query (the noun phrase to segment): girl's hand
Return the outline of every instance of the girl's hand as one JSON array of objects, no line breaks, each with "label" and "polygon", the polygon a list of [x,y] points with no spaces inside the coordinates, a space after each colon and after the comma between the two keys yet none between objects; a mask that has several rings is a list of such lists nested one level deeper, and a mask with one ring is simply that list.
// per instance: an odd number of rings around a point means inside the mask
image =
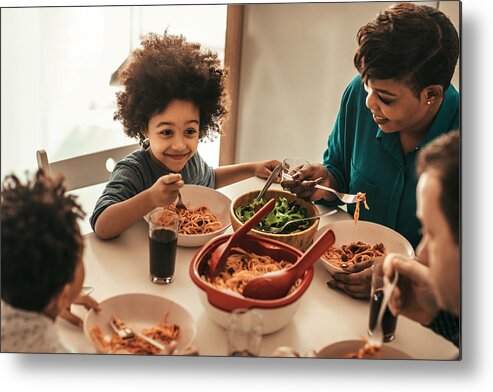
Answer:
[{"label": "girl's hand", "polygon": [[[275,168],[281,164],[282,163],[276,160],[268,160],[270,161],[266,161],[258,162],[256,166],[255,172],[255,176],[262,178],[267,179],[271,173]],[[280,182],[280,174],[279,177],[275,179],[276,184]]]},{"label": "girl's hand", "polygon": [[172,204],[177,198],[179,189],[185,185],[180,174],[169,174],[159,178],[152,186],[148,191],[149,193],[153,208]]}]

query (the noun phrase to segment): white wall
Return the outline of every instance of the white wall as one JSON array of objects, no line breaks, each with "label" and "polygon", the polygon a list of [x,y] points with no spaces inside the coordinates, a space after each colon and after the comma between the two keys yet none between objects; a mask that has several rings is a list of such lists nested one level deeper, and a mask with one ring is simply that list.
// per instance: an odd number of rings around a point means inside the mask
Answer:
[{"label": "white wall", "polygon": [[[360,26],[370,20],[381,10],[390,6],[393,2],[364,2],[358,3],[282,4],[263,4],[247,5],[245,11],[240,86],[237,149],[237,162],[275,158],[280,160],[287,156],[300,156],[314,162],[320,162],[336,117],[344,89],[357,72],[353,64],[353,58],[356,48],[356,34]],[[446,13],[454,11],[452,20],[458,28],[458,2],[447,2]],[[458,74],[454,82],[458,87]],[[436,6],[437,2],[427,3]]]}]

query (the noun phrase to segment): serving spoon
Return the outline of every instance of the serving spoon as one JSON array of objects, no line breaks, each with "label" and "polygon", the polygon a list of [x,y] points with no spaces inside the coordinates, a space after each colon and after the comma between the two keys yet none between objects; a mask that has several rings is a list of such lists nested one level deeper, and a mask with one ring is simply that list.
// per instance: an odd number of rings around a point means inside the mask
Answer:
[{"label": "serving spoon", "polygon": [[287,269],[270,272],[256,278],[247,283],[243,290],[243,296],[256,299],[271,300],[281,298],[287,295],[291,287],[298,279],[302,277],[306,270],[311,267],[328,248],[334,244],[335,240],[335,234],[331,229],[327,229],[310,247],[301,257],[296,263]]},{"label": "serving spoon", "polygon": [[258,211],[235,232],[230,237],[226,242],[216,248],[212,254],[208,262],[211,277],[214,277],[222,271],[225,265],[228,256],[229,256],[231,248],[237,245],[239,241],[239,239],[245,235],[253,228],[266,216],[273,210],[276,202],[276,199],[271,199]]}]

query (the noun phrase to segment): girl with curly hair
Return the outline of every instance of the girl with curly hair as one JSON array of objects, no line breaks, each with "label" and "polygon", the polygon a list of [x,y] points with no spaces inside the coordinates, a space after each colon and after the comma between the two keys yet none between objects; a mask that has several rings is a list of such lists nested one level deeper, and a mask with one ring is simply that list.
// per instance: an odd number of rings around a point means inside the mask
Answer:
[{"label": "girl with curly hair", "polygon": [[152,33],[143,39],[141,47],[133,52],[129,63],[120,77],[125,90],[117,93],[117,109],[114,118],[121,121],[127,135],[139,140],[142,148],[133,152],[116,164],[110,179],[96,205],[90,220],[93,229],[99,238],[106,239],[117,236],[156,207],[172,204],[176,200],[179,190],[185,183],[217,188],[254,176],[266,178],[280,162],[274,160],[236,164],[213,169],[204,162],[197,151],[199,141],[219,135],[221,122],[226,113],[225,72],[216,53],[201,49],[200,44],[187,42],[184,37],[165,34],[162,36]]}]

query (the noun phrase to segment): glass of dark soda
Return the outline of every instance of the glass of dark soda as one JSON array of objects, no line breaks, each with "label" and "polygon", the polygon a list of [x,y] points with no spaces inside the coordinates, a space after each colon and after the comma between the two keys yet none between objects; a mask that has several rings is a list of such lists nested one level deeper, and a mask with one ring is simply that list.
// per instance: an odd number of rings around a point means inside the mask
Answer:
[{"label": "glass of dark soda", "polygon": [[[383,291],[384,286],[383,277],[383,265],[384,257],[378,257],[373,260],[370,300],[369,326],[368,333],[371,337],[372,331],[376,328],[376,323],[381,306],[384,292]],[[384,342],[389,342],[394,340],[397,321],[397,316],[393,315],[387,305],[387,307],[384,312],[382,320],[382,328],[384,336]]]},{"label": "glass of dark soda", "polygon": [[170,284],[173,280],[174,276],[176,255],[178,230],[179,226],[179,216],[174,212],[160,207],[153,210],[149,217],[149,250],[150,272],[150,279],[153,283],[160,284]]}]

